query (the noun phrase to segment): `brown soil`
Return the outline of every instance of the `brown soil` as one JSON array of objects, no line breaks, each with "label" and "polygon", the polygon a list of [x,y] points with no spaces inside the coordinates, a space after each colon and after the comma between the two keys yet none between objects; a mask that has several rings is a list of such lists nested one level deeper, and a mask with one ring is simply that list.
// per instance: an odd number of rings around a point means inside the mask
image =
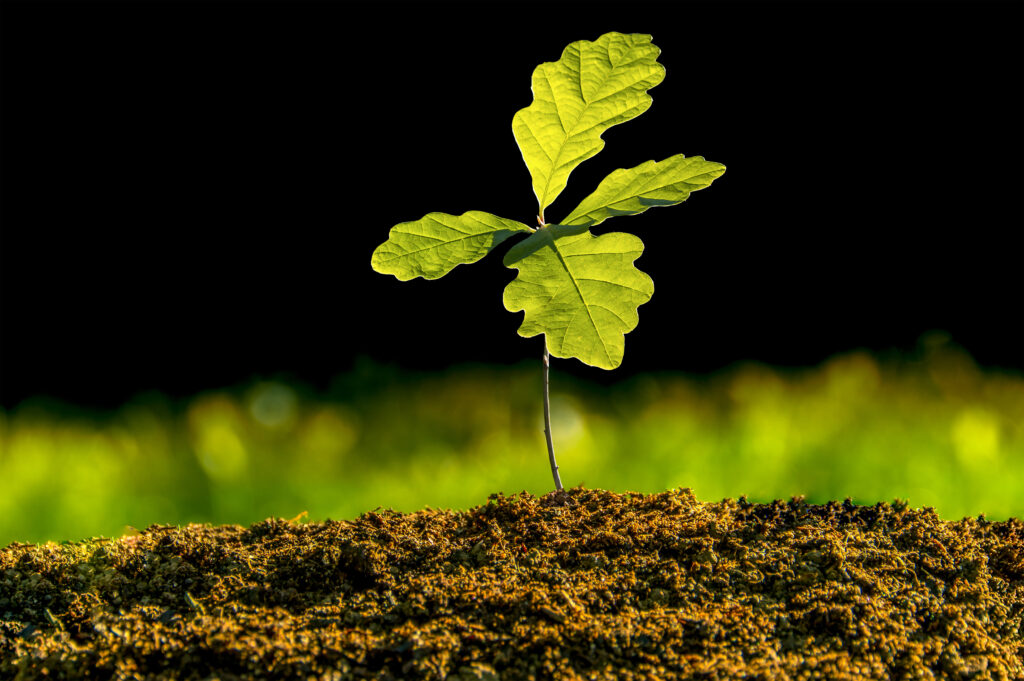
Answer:
[{"label": "brown soil", "polygon": [[307,523],[271,519],[251,526],[153,526],[135,536],[57,545],[11,545],[0,552],[0,678],[132,679],[349,678],[481,680],[488,679],[1024,679],[1024,523],[973,519],[945,523],[931,510],[911,511],[903,503],[856,506],[848,502],[809,506],[800,499],[761,505],[739,500],[699,503],[688,489],[647,496],[575,489],[542,497],[497,495],[471,511],[370,512],[351,522]]}]

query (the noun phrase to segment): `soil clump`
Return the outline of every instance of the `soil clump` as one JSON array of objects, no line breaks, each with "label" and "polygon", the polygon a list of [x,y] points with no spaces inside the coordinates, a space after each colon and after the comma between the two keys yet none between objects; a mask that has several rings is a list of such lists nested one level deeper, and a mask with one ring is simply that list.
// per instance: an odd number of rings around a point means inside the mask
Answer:
[{"label": "soil clump", "polygon": [[1024,525],[1020,520],[943,522],[932,509],[912,510],[903,503],[858,506],[849,502],[812,505],[798,499],[756,505],[743,499],[703,504],[687,489],[647,495],[578,488],[541,497],[496,495],[470,511],[369,512],[352,521],[301,522],[270,519],[250,526],[153,526],[133,536],[43,545],[12,544],[0,551],[0,679],[434,679],[447,681],[621,679],[1024,679]]}]

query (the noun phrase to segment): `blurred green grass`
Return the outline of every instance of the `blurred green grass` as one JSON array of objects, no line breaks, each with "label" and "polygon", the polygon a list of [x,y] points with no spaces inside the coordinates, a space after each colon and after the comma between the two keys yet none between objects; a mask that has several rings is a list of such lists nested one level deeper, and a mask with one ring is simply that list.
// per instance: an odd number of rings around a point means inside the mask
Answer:
[{"label": "blurred green grass", "polygon": [[[96,413],[34,400],[0,416],[0,544],[122,535],[128,526],[198,522],[249,524],[269,516],[290,517],[307,510],[310,519],[349,518],[379,506],[404,510],[470,507],[494,492],[543,494],[551,489],[541,422],[539,361],[511,367],[466,366],[435,374],[413,374],[365,361],[319,394],[292,382],[260,381],[175,402],[156,394],[140,396],[112,413]],[[934,334],[912,355],[875,356],[862,352],[838,356],[817,367],[789,371],[745,363],[706,377],[672,374],[642,375],[605,388],[569,378],[553,363],[552,409],[555,446],[565,485],[648,492],[686,486],[705,501],[745,495],[753,502],[804,494],[811,503],[850,497],[859,504],[907,498],[912,506],[933,506],[946,520],[985,513],[991,520],[1024,515],[1024,378],[1016,374],[980,370],[966,353]]]}]

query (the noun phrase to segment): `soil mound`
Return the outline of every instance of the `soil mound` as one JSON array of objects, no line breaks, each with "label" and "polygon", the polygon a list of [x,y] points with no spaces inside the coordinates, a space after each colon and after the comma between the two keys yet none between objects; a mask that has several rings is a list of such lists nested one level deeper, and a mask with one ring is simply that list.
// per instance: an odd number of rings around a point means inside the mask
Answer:
[{"label": "soil mound", "polygon": [[493,495],[488,503],[468,511],[368,512],[354,521],[310,523],[270,519],[247,528],[236,526],[151,527],[137,535],[76,543],[8,546],[0,552],[0,679],[228,679],[245,678],[514,680],[525,679],[1024,679],[1024,523],[969,519],[945,523],[930,509],[913,511],[901,503],[858,506],[848,502],[812,506],[800,500],[753,505],[744,499],[702,504],[686,489],[651,495],[622,494],[579,488],[542,497]]}]

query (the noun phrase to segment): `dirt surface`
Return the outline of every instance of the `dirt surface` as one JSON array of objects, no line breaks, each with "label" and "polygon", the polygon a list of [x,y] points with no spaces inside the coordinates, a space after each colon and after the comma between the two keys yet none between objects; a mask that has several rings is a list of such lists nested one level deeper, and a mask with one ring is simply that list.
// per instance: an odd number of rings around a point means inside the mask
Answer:
[{"label": "dirt surface", "polygon": [[0,678],[231,679],[244,678],[516,680],[527,679],[1024,679],[1024,523],[971,519],[944,523],[929,509],[914,511],[899,503],[857,507],[849,502],[810,506],[799,499],[762,505],[732,500],[702,504],[687,490],[646,495],[575,489],[542,497],[497,495],[471,511],[370,512],[351,522],[302,523],[273,519],[250,526],[153,526],[137,535],[76,543],[9,546],[0,553]]}]

